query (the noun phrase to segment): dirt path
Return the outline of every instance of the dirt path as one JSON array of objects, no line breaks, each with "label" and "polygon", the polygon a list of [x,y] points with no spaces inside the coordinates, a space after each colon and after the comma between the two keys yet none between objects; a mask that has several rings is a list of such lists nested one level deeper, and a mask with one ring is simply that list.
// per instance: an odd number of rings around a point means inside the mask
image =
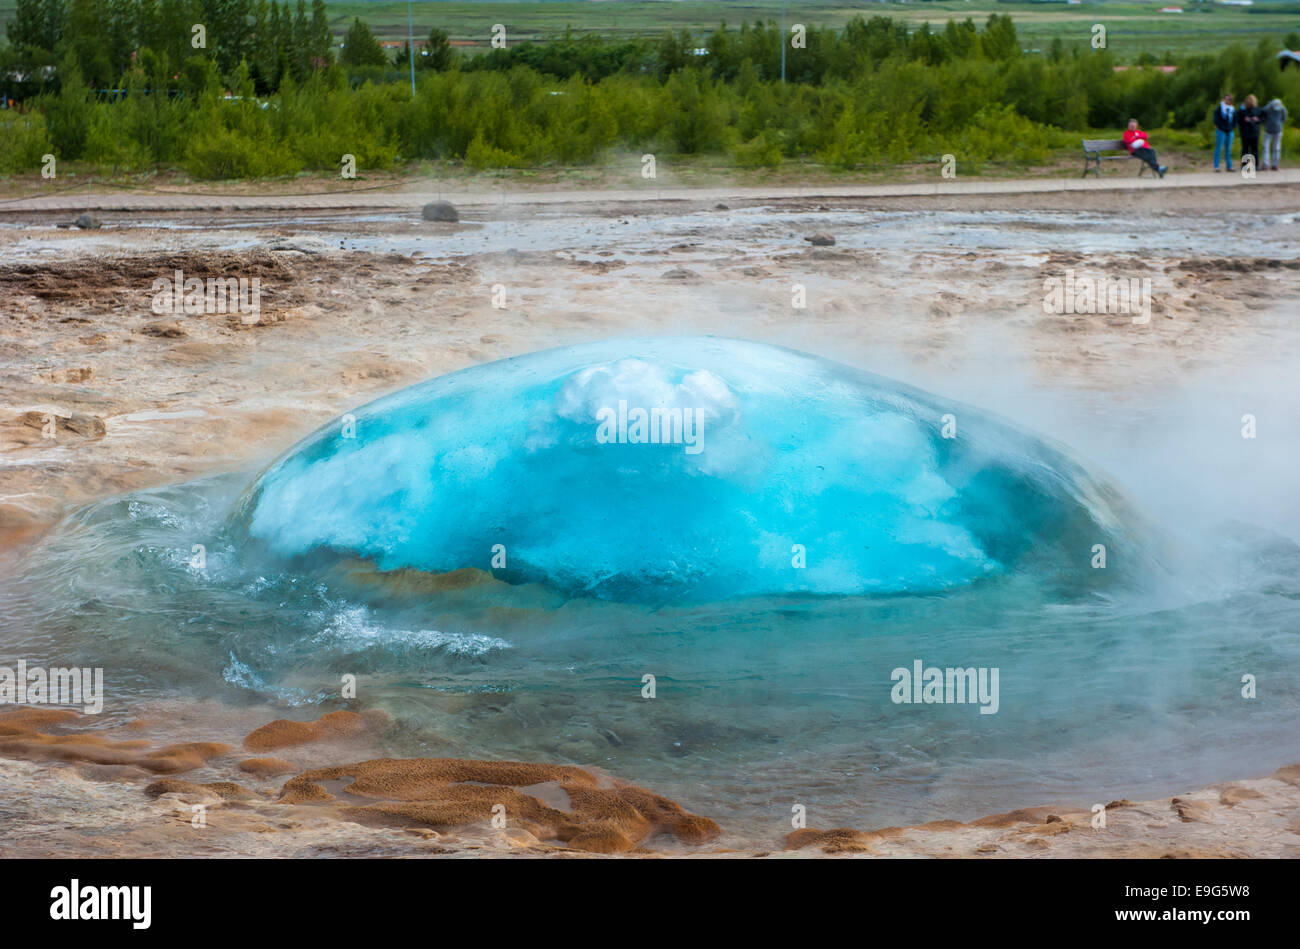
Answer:
[{"label": "dirt path", "polygon": [[[1016,195],[1069,196],[1075,207],[1102,194],[1112,195],[1106,206],[1117,209],[1136,192],[1160,195],[1163,206],[1184,208],[1190,205],[1256,203],[1238,192],[1244,188],[1272,188],[1300,184],[1300,169],[1263,173],[1248,181],[1238,174],[1188,173],[1159,179],[1112,174],[1099,178],[1071,177],[1027,179],[959,178],[897,184],[846,186],[689,188],[663,187],[654,180],[638,180],[636,187],[618,190],[589,191],[570,189],[546,191],[513,188],[505,181],[499,189],[461,190],[455,186],[443,189],[423,180],[377,189],[358,182],[356,188],[340,187],[326,194],[240,195],[201,191],[201,185],[192,189],[155,191],[143,189],[92,192],[51,182],[50,194],[0,201],[0,213],[32,212],[236,210],[411,209],[436,200],[448,200],[459,206],[578,205],[594,202],[620,206],[668,202],[748,204],[817,199],[853,200],[910,198],[973,199]],[[1199,195],[1187,199],[1187,192],[1232,188],[1232,197]],[[980,207],[978,199],[967,206]]]}]

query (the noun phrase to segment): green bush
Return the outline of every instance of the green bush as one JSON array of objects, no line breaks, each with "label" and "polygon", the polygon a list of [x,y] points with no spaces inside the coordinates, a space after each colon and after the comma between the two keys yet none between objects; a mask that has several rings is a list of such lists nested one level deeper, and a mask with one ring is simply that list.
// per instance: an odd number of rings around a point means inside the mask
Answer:
[{"label": "green bush", "polygon": [[554,158],[567,163],[581,163],[596,160],[614,141],[618,132],[618,123],[611,108],[598,89],[578,78],[568,81],[561,89],[539,90],[536,115],[548,132]]},{"label": "green bush", "polygon": [[781,150],[776,143],[768,139],[766,134],[760,134],[748,142],[737,145],[732,152],[732,160],[738,167],[747,168],[772,168],[779,167],[782,162]]},{"label": "green bush", "polygon": [[681,154],[693,154],[715,150],[722,142],[721,131],[725,123],[722,96],[715,84],[700,71],[688,70],[671,75],[662,88],[659,103],[661,119],[660,125],[667,135],[667,145]]},{"label": "green bush", "polygon": [[190,174],[199,179],[221,179],[270,177],[294,173],[302,168],[282,147],[276,147],[268,140],[262,141],[244,136],[233,130],[218,125],[207,129],[195,138],[187,151],[183,165]]},{"label": "green bush", "polygon": [[82,80],[80,69],[71,57],[66,57],[60,69],[61,87],[57,95],[42,96],[38,101],[38,107],[44,112],[55,152],[61,160],[70,160],[80,158],[86,145],[92,115],[98,106],[92,101],[89,89]]},{"label": "green bush", "polygon": [[1045,129],[1019,115],[1010,105],[986,107],[976,114],[972,124],[952,139],[949,149],[960,161],[1007,161],[1026,164],[1043,162],[1047,157],[1048,139]]},{"label": "green bush", "polygon": [[852,170],[881,160],[884,154],[885,138],[880,129],[887,127],[888,117],[882,113],[874,113],[859,119],[851,108],[845,108],[830,131],[829,140],[817,154],[818,159],[828,165],[844,170]]},{"label": "green bush", "polygon": [[84,159],[101,167],[116,172],[134,172],[148,170],[155,162],[154,157],[145,144],[123,134],[122,119],[123,109],[105,109],[96,110],[92,118],[83,155]]},{"label": "green bush", "polygon": [[52,154],[52,146],[48,133],[44,115],[39,112],[20,113],[9,110],[0,111],[0,173],[31,173],[41,169],[44,154]]},{"label": "green bush", "polygon": [[398,155],[397,119],[410,98],[400,87],[366,84],[354,91],[330,87],[316,76],[300,87],[290,81],[281,86],[280,95],[269,104],[267,118],[274,139],[287,144],[300,168],[322,170],[338,168],[343,155],[353,154],[359,168],[380,169],[390,166]]},{"label": "green bush", "polygon": [[524,158],[488,144],[481,133],[470,142],[464,157],[466,165],[475,169],[499,169],[525,167],[529,164]]}]

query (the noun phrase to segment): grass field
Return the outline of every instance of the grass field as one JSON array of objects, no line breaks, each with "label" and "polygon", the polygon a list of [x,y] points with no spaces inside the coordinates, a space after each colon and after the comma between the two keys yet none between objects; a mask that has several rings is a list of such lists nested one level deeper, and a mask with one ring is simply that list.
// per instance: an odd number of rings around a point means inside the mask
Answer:
[{"label": "grass field", "polygon": [[[1258,3],[1249,9],[1183,0],[1163,2],[1033,3],[990,2],[874,3],[815,2],[788,4],[787,22],[840,26],[854,16],[888,15],[919,26],[925,22],[940,26],[948,20],[971,17],[980,23],[992,12],[1012,14],[1025,49],[1046,49],[1057,36],[1068,45],[1088,46],[1094,23],[1107,26],[1108,46],[1120,61],[1132,61],[1143,53],[1211,53],[1236,40],[1253,45],[1261,39],[1275,40],[1300,27],[1300,3]],[[534,39],[561,32],[567,27],[580,34],[627,35],[682,29],[711,30],[724,20],[730,28],[759,19],[781,20],[782,3],[741,0],[577,0],[501,3],[454,2],[413,2],[416,37],[437,25],[449,31],[454,39],[486,45],[493,23],[504,23],[510,39]],[[328,3],[336,31],[341,32],[353,16],[361,16],[386,40],[403,40],[407,32],[407,3],[388,0],[346,0]],[[1161,14],[1161,6],[1182,5],[1184,14]]]},{"label": "grass field", "polygon": [[[836,0],[811,1],[788,5],[787,22],[839,26],[854,16],[888,15],[918,25],[927,21],[940,27],[949,19],[973,18],[980,23],[992,12],[1012,14],[1025,49],[1046,49],[1057,36],[1068,45],[1088,46],[1094,23],[1106,25],[1109,49],[1121,63],[1134,60],[1143,53],[1211,53],[1236,40],[1254,46],[1261,39],[1277,42],[1290,31],[1300,31],[1300,2],[1257,2],[1250,9],[1189,0],[1166,0],[1186,11],[1181,14],[1160,14],[1164,2],[1007,3],[992,1],[910,3],[876,2],[851,4]],[[544,38],[570,28],[576,33],[626,36],[682,29],[711,30],[724,20],[730,29],[758,19],[781,20],[781,0],[542,0],[502,3],[417,0],[411,4],[417,39],[436,26],[446,29],[454,39],[486,48],[493,23],[505,24],[509,41]],[[327,0],[334,30],[341,35],[355,15],[364,18],[381,38],[392,42],[407,38],[407,3],[390,0]],[[0,0],[0,23],[10,21],[16,0]]]}]

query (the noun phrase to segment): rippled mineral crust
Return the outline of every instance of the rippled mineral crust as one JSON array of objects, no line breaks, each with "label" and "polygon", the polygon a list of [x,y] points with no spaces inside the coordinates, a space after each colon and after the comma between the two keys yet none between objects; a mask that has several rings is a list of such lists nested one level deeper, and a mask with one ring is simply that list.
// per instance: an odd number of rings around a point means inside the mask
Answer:
[{"label": "rippled mineral crust", "polygon": [[[1300,851],[1300,764],[1282,767],[1268,777],[1225,782],[1175,797],[1141,802],[1118,800],[1106,805],[1107,825],[1098,828],[1091,807],[1027,807],[966,822],[950,819],[872,830],[807,828],[765,841],[738,842],[714,822],[652,792],[593,770],[572,765],[449,758],[382,758],[303,770],[277,790],[230,780],[232,754],[189,763],[219,780],[155,778],[146,763],[154,757],[144,747],[114,768],[89,757],[60,755],[59,739],[75,739],[85,748],[104,748],[114,728],[87,731],[92,716],[46,710],[0,709],[0,732],[7,740],[41,738],[15,756],[12,744],[0,743],[0,775],[14,791],[0,805],[0,820],[19,828],[37,820],[48,827],[40,834],[17,833],[0,840],[2,856],[172,856],[210,845],[223,855],[284,856],[359,855],[647,855],[671,853],[701,857],[1018,857],[1295,857]],[[206,808],[204,836],[196,838],[193,823],[195,803]],[[231,745],[190,741],[185,746],[232,751]]]},{"label": "rippled mineral crust", "polygon": [[239,762],[238,766],[241,771],[256,777],[272,777],[293,772],[298,769],[293,763],[279,758],[267,757],[245,759]]},{"label": "rippled mineral crust", "polygon": [[282,719],[274,721],[257,729],[245,738],[243,747],[255,751],[267,751],[336,738],[345,738],[359,735],[382,720],[382,714],[371,712],[369,721],[365,715],[343,710],[325,714],[315,722],[300,722]]},{"label": "rippled mineral crust", "polygon": [[80,721],[85,717],[68,710],[17,708],[0,710],[0,755],[22,758],[59,760],[68,762],[115,766],[131,766],[159,774],[181,773],[200,767],[208,760],[229,753],[230,746],[217,742],[189,742],[173,744],[154,750],[148,740],[115,740],[97,731],[82,731],[65,734],[49,733],[46,729]]},{"label": "rippled mineral crust", "polygon": [[275,463],[248,491],[234,522],[277,557],[361,558],[382,572],[484,570],[509,583],[542,582],[569,595],[629,601],[715,601],[746,596],[794,593],[848,594],[937,592],[1008,573],[1024,573],[1078,592],[1102,586],[1118,571],[1089,570],[1090,551],[1101,542],[1113,557],[1138,546],[1129,540],[1136,523],[1116,493],[1051,444],[978,410],[814,356],[764,344],[714,338],[673,338],[589,343],[481,365],[427,381],[369,404],[320,429]]},{"label": "rippled mineral crust", "polygon": [[596,775],[580,767],[519,762],[454,759],[379,759],[306,772],[285,783],[280,800],[289,804],[323,803],[335,800],[322,783],[352,778],[343,790],[346,795],[375,802],[345,808],[346,817],[365,823],[407,824],[448,830],[498,818],[517,824],[539,839],[555,839],[577,849],[600,853],[625,853],[656,833],[667,833],[686,843],[702,843],[722,833],[715,821],[686,812],[679,804],[620,780],[603,781]]},{"label": "rippled mineral crust", "polygon": [[[499,820],[538,839],[581,851],[610,854],[630,852],[656,835],[668,835],[686,844],[700,844],[716,838],[722,831],[712,819],[689,813],[673,801],[635,785],[575,766],[522,762],[416,758],[383,758],[304,771],[285,782],[277,800],[280,805],[338,805],[336,817],[370,826],[457,829]],[[95,773],[118,781],[146,773],[194,771],[234,750],[229,744],[191,741],[150,752],[150,741],[115,742],[98,729],[62,734],[62,728],[86,726],[89,717],[72,712],[21,709],[0,711],[0,755],[88,766],[117,765],[117,771]],[[246,747],[264,746],[270,735],[276,748],[288,737],[294,745],[327,739],[355,739],[378,719],[340,710],[308,723],[278,720],[254,730],[243,740]],[[184,800],[254,801],[260,796],[234,780],[205,781],[165,778],[149,782],[142,791],[151,799],[173,794]],[[239,762],[239,770],[263,776],[294,765],[272,759]]]}]

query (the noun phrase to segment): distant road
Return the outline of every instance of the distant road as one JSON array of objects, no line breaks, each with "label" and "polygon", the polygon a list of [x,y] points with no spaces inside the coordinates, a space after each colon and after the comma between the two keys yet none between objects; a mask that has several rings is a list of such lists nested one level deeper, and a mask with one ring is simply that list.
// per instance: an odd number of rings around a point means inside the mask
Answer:
[{"label": "distant road", "polygon": [[[1238,173],[1172,173],[1164,179],[1116,173],[1098,179],[1090,177],[1017,179],[962,178],[892,184],[787,187],[658,187],[650,180],[640,187],[615,190],[541,189],[459,190],[454,183],[445,190],[428,190],[426,182],[397,184],[391,188],[309,194],[236,195],[139,189],[90,193],[74,188],[21,198],[0,199],[0,212],[168,211],[243,210],[413,209],[431,201],[447,200],[462,208],[497,205],[644,204],[659,202],[755,202],[793,200],[1036,194],[1073,192],[1157,191],[1166,189],[1233,188],[1300,184],[1300,169],[1258,173],[1256,180],[1243,180]],[[1232,203],[1225,198],[1224,210],[1232,210]]]}]

